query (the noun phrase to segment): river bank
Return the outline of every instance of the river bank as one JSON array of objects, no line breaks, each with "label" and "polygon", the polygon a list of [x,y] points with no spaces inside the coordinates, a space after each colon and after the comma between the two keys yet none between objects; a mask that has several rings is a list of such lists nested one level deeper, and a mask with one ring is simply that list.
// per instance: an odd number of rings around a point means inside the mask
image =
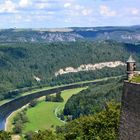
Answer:
[{"label": "river bank", "polygon": [[12,123],[11,125],[12,122],[11,121],[16,114],[28,106],[28,105],[29,104],[25,105],[19,109],[14,111],[6,118],[4,126],[4,130],[10,132],[12,131],[12,125],[11,127]]},{"label": "river bank", "polygon": [[20,97],[16,99],[6,103],[0,106],[0,130],[4,130],[6,129],[7,131],[7,128],[4,128],[6,127],[4,126],[8,124],[5,124],[7,119],[11,113],[12,114],[15,110],[17,110],[22,107],[29,103],[32,100],[36,98],[42,97],[43,96],[62,91],[69,89],[71,89],[87,86],[91,84],[95,84],[99,82],[105,81],[107,80],[121,77],[122,76],[118,76],[114,77],[110,77],[108,78],[99,79],[92,81],[88,81],[74,84],[68,85],[57,87],[56,88],[52,87],[52,89],[49,89],[41,91],[34,93],[24,96]]}]

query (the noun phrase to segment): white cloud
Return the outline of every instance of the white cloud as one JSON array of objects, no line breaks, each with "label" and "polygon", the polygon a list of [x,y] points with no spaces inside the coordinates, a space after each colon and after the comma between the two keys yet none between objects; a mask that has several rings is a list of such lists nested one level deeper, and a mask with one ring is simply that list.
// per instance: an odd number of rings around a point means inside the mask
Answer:
[{"label": "white cloud", "polygon": [[126,7],[122,9],[121,8],[121,12],[120,17],[125,17],[123,18],[127,17],[132,20],[134,17],[137,18],[139,18],[140,14],[140,9],[135,7]]},{"label": "white cloud", "polygon": [[14,4],[11,0],[7,0],[2,4],[0,4],[0,13],[16,13],[17,12],[16,9],[16,4]]},{"label": "white cloud", "polygon": [[91,15],[93,10],[89,7],[84,6],[79,4],[73,3],[65,3],[64,6],[64,8],[67,8],[65,10],[67,14],[67,18],[70,17],[70,18],[75,17],[87,16]]},{"label": "white cloud", "polygon": [[25,8],[28,7],[32,4],[31,0],[21,0],[17,3],[11,0],[5,0],[4,2],[0,4],[0,13],[15,13],[19,12],[20,7],[21,8]]},{"label": "white cloud", "polygon": [[19,6],[23,8],[25,8],[31,5],[32,4],[31,0],[20,0],[19,2]]},{"label": "white cloud", "polygon": [[77,4],[77,5],[74,6],[75,11],[76,10],[80,10],[84,8],[83,6]]},{"label": "white cloud", "polygon": [[64,7],[67,8],[71,7],[71,3],[66,3],[65,2]]},{"label": "white cloud", "polygon": [[92,14],[92,10],[90,9],[84,9],[83,8],[82,13],[84,16],[91,15]]},{"label": "white cloud", "polygon": [[111,17],[116,16],[116,11],[112,10],[108,7],[104,5],[101,5],[100,8],[100,13],[101,15]]},{"label": "white cloud", "polygon": [[130,11],[132,15],[139,15],[140,13],[140,9],[136,8],[131,8]]},{"label": "white cloud", "polygon": [[[11,24],[12,20],[19,26],[29,26],[29,27],[33,25],[36,26],[63,26],[61,25],[68,26],[76,26],[105,25],[121,25],[135,24],[139,24],[140,22],[140,9],[138,0],[134,0],[133,5],[128,2],[122,2],[120,3],[116,1],[112,4],[111,0],[106,3],[104,2],[105,0],[101,2],[97,2],[98,0],[89,1],[73,0],[0,0],[0,12],[1,24],[0,22],[1,27],[7,25],[11,27],[13,25]],[[112,21],[112,17],[116,17],[113,19]]]},{"label": "white cloud", "polygon": [[40,3],[36,5],[36,8],[41,9],[48,8],[49,6],[49,4],[47,3]]}]

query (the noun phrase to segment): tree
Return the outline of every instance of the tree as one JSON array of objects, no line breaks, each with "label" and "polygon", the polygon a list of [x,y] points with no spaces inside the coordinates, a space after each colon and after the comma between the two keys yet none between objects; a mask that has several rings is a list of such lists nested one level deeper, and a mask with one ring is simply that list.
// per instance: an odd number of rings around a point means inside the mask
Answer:
[{"label": "tree", "polygon": [[34,134],[32,134],[31,140],[64,140],[64,137],[60,134],[61,135],[57,135],[53,132],[49,130],[44,130],[46,131],[39,131],[36,133],[35,131]]},{"label": "tree", "polygon": [[23,111],[17,113],[15,117],[13,119],[13,125],[14,123],[13,132],[16,133],[21,133],[25,123],[28,122],[28,117],[26,115],[26,109],[21,110]]},{"label": "tree", "polygon": [[50,95],[46,95],[45,100],[46,101],[52,101],[52,97]]},{"label": "tree", "polygon": [[11,134],[7,132],[3,131],[0,131],[0,140],[11,140]]},{"label": "tree", "polygon": [[55,96],[49,95],[46,96],[45,101],[58,102],[63,102],[64,100],[61,96],[61,92],[57,92]]},{"label": "tree", "polygon": [[35,132],[30,131],[25,134],[25,139],[28,140],[32,140],[34,133]]},{"label": "tree", "polygon": [[36,100],[38,99],[36,99],[32,100],[29,104],[29,107],[35,107],[36,106],[38,101]]},{"label": "tree", "polygon": [[110,101],[113,100],[117,102],[120,102],[121,100],[121,95],[123,87],[123,84],[122,79],[118,78],[119,79],[113,79],[98,83],[95,84],[90,86],[86,89],[82,91],[78,94],[71,96],[71,99],[70,97],[65,105],[64,110],[64,115],[72,115],[74,120],[76,118],[77,118],[81,116],[90,115],[95,114],[103,110],[104,109],[104,105],[105,103]]},{"label": "tree", "polygon": [[[7,93],[10,91],[18,88],[19,89],[26,87],[30,88],[30,87],[34,86],[48,85],[58,85],[87,80],[92,80],[96,78],[101,78],[109,76],[121,75],[125,73],[125,68],[122,66],[115,68],[105,68],[100,70],[67,74],[56,77],[55,78],[54,73],[63,68],[63,69],[70,66],[76,68],[83,64],[93,64],[102,62],[113,61],[119,60],[124,62],[128,57],[130,50],[134,50],[135,54],[137,60],[140,60],[139,53],[140,52],[139,45],[135,45],[131,44],[127,45],[122,43],[118,43],[113,41],[89,41],[84,40],[84,41],[69,42],[41,43],[15,43],[13,44],[9,43],[4,45],[0,45],[0,80],[1,78],[0,85],[0,95],[2,95],[0,99],[12,98],[21,94],[20,89],[18,93]],[[40,85],[37,83],[33,77],[33,74],[41,79]]]},{"label": "tree", "polygon": [[23,124],[20,120],[18,121],[14,124],[13,132],[17,134],[21,133],[23,128]]},{"label": "tree", "polygon": [[66,140],[78,140],[76,139],[83,140],[117,140],[118,136],[119,121],[120,113],[120,104],[117,104],[113,102],[108,102],[110,103],[107,103],[106,109],[97,114],[93,116],[89,116],[81,117],[72,121],[68,122],[65,126],[62,126],[56,129],[58,130],[57,134],[61,133],[63,134]]},{"label": "tree", "polygon": [[64,100],[61,96],[61,92],[57,92],[59,93],[56,93],[56,97],[55,101],[58,102],[63,102]]}]

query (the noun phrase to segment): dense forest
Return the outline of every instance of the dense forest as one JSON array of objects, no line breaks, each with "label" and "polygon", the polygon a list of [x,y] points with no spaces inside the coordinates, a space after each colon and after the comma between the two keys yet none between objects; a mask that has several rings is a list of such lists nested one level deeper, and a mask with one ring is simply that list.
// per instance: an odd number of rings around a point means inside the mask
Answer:
[{"label": "dense forest", "polygon": [[63,134],[65,140],[78,140],[76,139],[83,140],[117,140],[118,138],[118,134],[120,111],[120,104],[112,102],[106,104],[106,108],[99,113],[98,113],[95,115],[90,115],[78,118],[68,123],[64,126],[60,127],[57,128],[56,132],[59,134]]},{"label": "dense forest", "polygon": [[64,115],[72,115],[72,117],[73,119],[78,118],[81,116],[92,115],[90,114],[95,114],[102,111],[106,106],[106,102],[112,101],[112,100],[116,102],[120,102],[121,100],[122,91],[123,87],[123,81],[122,83],[123,78],[119,79],[114,80],[116,79],[106,81],[99,83],[97,83],[94,85],[89,86],[86,90],[81,91],[79,94],[75,95],[72,96],[67,102],[64,109]]},{"label": "dense forest", "polygon": [[[140,46],[135,44],[127,44],[119,43],[112,41],[78,41],[76,42],[70,42],[36,43],[4,43],[0,45],[0,80],[1,78],[0,85],[0,100],[7,98],[12,98],[16,96],[19,92],[17,91],[11,92],[11,90],[20,89],[20,88],[37,86],[44,85],[57,85],[66,83],[70,83],[78,81],[87,80],[91,80],[104,77],[124,74],[125,68],[121,66],[113,69],[109,68],[105,68],[97,71],[81,72],[72,74],[68,74],[56,77],[55,76],[55,72],[59,70],[60,68],[64,68],[69,66],[73,67],[77,67],[83,64],[93,64],[101,62],[114,61],[119,61],[125,62],[131,53],[134,53],[135,59],[139,61]],[[38,77],[42,80],[39,82],[37,82],[34,77]]]},{"label": "dense forest", "polygon": [[99,79],[105,77],[109,77],[121,75],[125,75],[126,71],[125,72],[125,67],[123,66],[119,66],[115,68],[109,68],[105,67],[105,68],[99,70],[89,71],[75,73],[71,73],[62,75],[58,75],[57,77],[54,77],[50,83],[52,85],[56,85],[67,84],[81,81],[92,80]]}]

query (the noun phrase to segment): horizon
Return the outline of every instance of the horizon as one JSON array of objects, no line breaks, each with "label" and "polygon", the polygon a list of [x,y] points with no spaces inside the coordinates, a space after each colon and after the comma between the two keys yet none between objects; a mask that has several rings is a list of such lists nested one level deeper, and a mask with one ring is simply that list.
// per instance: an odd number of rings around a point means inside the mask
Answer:
[{"label": "horizon", "polygon": [[106,26],[79,26],[65,27],[34,27],[36,28],[32,27],[34,28],[28,27],[19,28],[17,27],[12,27],[10,28],[11,27],[7,28],[0,28],[0,30],[5,30],[16,29],[14,30],[19,29],[32,30],[33,29],[37,30],[38,29],[49,29],[47,30],[52,29],[66,29],[79,28],[106,28],[111,27],[109,28],[122,27],[135,27],[140,26],[140,24],[138,25],[128,25],[124,26],[126,25],[122,26],[124,25],[120,26],[122,25],[118,26],[112,26],[114,25]]},{"label": "horizon", "polygon": [[117,0],[88,0],[90,1],[82,0],[83,1],[77,0],[18,0],[0,0],[0,16],[1,20],[0,25],[0,29],[5,29],[14,28],[25,29],[33,28],[31,29],[44,28],[59,28],[82,27],[97,27],[118,26],[131,26],[140,25],[140,1],[138,0],[123,0],[120,2]]}]

